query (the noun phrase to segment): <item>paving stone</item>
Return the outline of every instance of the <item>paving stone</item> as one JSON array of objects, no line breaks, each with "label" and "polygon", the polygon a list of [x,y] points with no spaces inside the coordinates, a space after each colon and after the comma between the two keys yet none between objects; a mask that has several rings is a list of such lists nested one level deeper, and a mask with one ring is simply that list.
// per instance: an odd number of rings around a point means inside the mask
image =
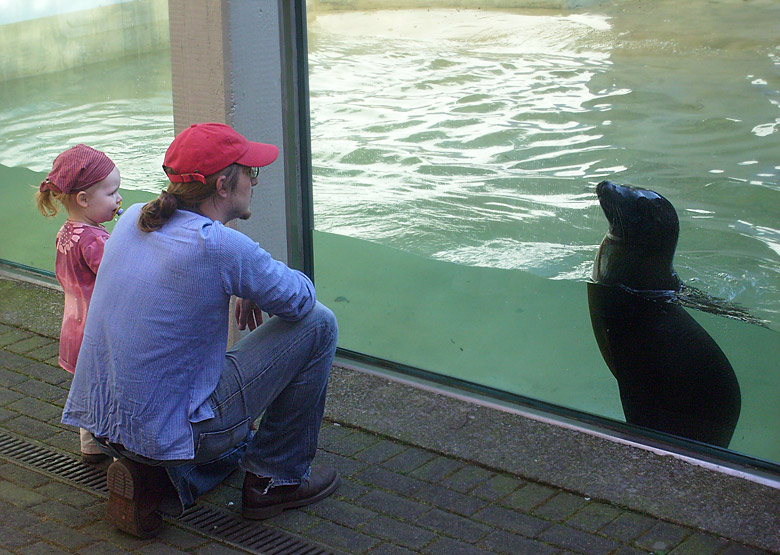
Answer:
[{"label": "paving stone", "polygon": [[413,522],[425,513],[430,511],[431,507],[409,499],[390,493],[380,490],[370,490],[363,496],[356,500],[356,503],[373,511],[394,517],[398,519]]},{"label": "paving stone", "polygon": [[0,387],[0,406],[6,406],[16,401],[26,398],[23,394],[16,392],[11,390],[6,387]]},{"label": "paving stone", "polygon": [[647,549],[653,551],[669,551],[681,543],[687,537],[691,534],[690,530],[681,527],[676,525],[664,522],[658,522],[646,533],[640,537],[634,542],[637,547]]},{"label": "paving stone", "polygon": [[345,478],[342,474],[341,484],[334,495],[338,498],[353,501],[358,499],[367,493],[372,490],[367,486],[354,482],[351,478]]},{"label": "paving stone", "polygon": [[6,502],[0,502],[0,523],[2,523],[2,527],[8,527],[18,529],[22,529],[28,526],[30,526],[40,521],[40,517],[27,511],[20,511],[18,507]]},{"label": "paving stone", "polygon": [[344,438],[353,433],[351,429],[337,424],[324,422],[321,427],[318,440],[318,444],[320,448],[325,449],[331,444]]},{"label": "paving stone", "polygon": [[43,441],[59,433],[59,429],[51,424],[38,421],[24,415],[20,415],[4,423],[3,426],[7,429],[29,438]]},{"label": "paving stone", "polygon": [[385,467],[398,473],[407,474],[413,472],[436,457],[436,455],[428,451],[416,448],[409,448],[381,464]]},{"label": "paving stone", "polygon": [[490,501],[495,501],[503,498],[515,491],[519,487],[525,484],[526,482],[517,478],[503,474],[498,474],[477,485],[475,489],[471,491],[471,495]]},{"label": "paving stone", "polygon": [[731,543],[718,555],[765,555],[767,552],[757,549],[743,545],[735,543]]},{"label": "paving stone", "polygon": [[136,550],[137,553],[153,555],[182,555],[188,552],[173,546],[162,544],[159,542],[154,542],[156,543],[143,546]]},{"label": "paving stone", "polygon": [[452,474],[464,466],[463,462],[446,457],[436,456],[435,458],[422,465],[411,473],[412,476],[427,481],[435,483],[441,483],[447,476]]},{"label": "paving stone", "polygon": [[30,471],[30,470],[12,463],[4,463],[0,465],[0,478],[4,479],[26,488],[31,489],[38,487],[51,482],[51,478],[39,473]]},{"label": "paving stone", "polygon": [[90,507],[84,507],[78,508],[67,505],[55,500],[46,500],[45,502],[31,507],[30,511],[56,521],[75,527],[80,527],[90,523],[97,522],[105,517],[104,507],[100,504]]},{"label": "paving stone", "polygon": [[[483,555],[486,553],[484,549],[476,546],[449,538],[441,538],[425,548],[424,553],[434,555]],[[373,550],[371,555],[374,555]]]},{"label": "paving stone", "polygon": [[550,527],[550,523],[535,517],[516,511],[498,506],[492,505],[474,515],[474,519],[495,527],[514,532],[529,537],[535,537],[546,529]]},{"label": "paving stone", "polygon": [[364,553],[373,547],[379,544],[380,540],[328,521],[324,521],[318,525],[303,532],[303,535],[319,543],[341,549],[347,550],[351,553]]},{"label": "paving stone", "polygon": [[270,520],[264,522],[264,525],[278,529],[292,532],[296,534],[300,534],[305,530],[313,527],[323,522],[321,518],[306,512],[298,510],[294,511],[286,511]]},{"label": "paving stone", "polygon": [[415,552],[399,546],[389,543],[383,543],[370,550],[370,555],[413,555]]},{"label": "paving stone", "polygon": [[67,429],[59,429],[55,435],[46,440],[46,444],[61,450],[78,456],[80,452],[80,442],[78,433],[76,429],[70,427]]},{"label": "paving stone", "polygon": [[70,389],[70,383],[72,380],[72,374],[58,366],[56,367],[40,362],[36,361],[18,371],[21,373],[52,385],[57,385],[66,389]]},{"label": "paving stone", "polygon": [[318,451],[315,461],[316,463],[330,466],[336,469],[336,470],[342,478],[353,476],[362,471],[368,466],[366,463],[358,461],[332,453],[324,451]]},{"label": "paving stone", "polygon": [[58,386],[49,384],[33,379],[29,379],[13,386],[12,389],[35,398],[52,402],[59,402],[63,406],[68,393],[68,390]]},{"label": "paving stone", "polygon": [[28,534],[49,541],[66,549],[72,550],[81,548],[97,541],[87,534],[75,529],[68,527],[56,522],[48,521],[46,522],[40,522],[23,530]]},{"label": "paving stone", "polygon": [[4,408],[0,408],[0,424],[3,424],[17,417],[18,413],[9,410]]},{"label": "paving stone", "polygon": [[419,550],[436,539],[436,535],[424,529],[383,516],[379,516],[361,528],[362,532],[400,545],[413,550]]},{"label": "paving stone", "polygon": [[53,339],[50,344],[44,345],[26,353],[27,356],[42,362],[54,358],[58,358],[59,352],[59,341]]},{"label": "paving stone", "polygon": [[22,330],[14,329],[1,335],[0,336],[0,346],[7,350],[9,349],[9,347],[15,343],[28,339],[34,335]]},{"label": "paving stone", "polygon": [[728,542],[721,538],[703,533],[695,532],[671,551],[670,550],[669,555],[704,555],[714,553],[719,553],[721,549],[727,546]]},{"label": "paving stone", "polygon": [[380,441],[356,453],[354,457],[359,460],[373,464],[379,464],[397,455],[407,449],[406,445],[399,444],[382,438]]},{"label": "paving stone", "polygon": [[[115,546],[130,551],[134,551],[145,545],[152,543],[152,540],[136,538],[117,529],[104,519],[93,524],[88,525],[79,529],[95,538],[101,539]],[[169,525],[163,522],[164,527]]]},{"label": "paving stone", "polygon": [[19,548],[14,552],[18,555],[54,555],[71,553],[69,551],[65,551],[48,543],[41,541],[39,541],[32,544]]},{"label": "paving stone", "polygon": [[23,546],[33,544],[37,539],[22,531],[18,530],[5,528],[0,536],[0,546],[14,551],[14,552]]},{"label": "paving stone", "polygon": [[240,507],[241,497],[241,492],[229,487],[223,487],[221,488],[214,488],[201,497],[203,500],[221,508],[230,509],[233,507]]},{"label": "paving stone", "polygon": [[331,521],[352,528],[357,528],[373,519],[377,516],[376,512],[330,497],[329,498],[309,506],[308,511],[323,519]]},{"label": "paving stone", "polygon": [[479,542],[479,546],[494,552],[511,555],[547,555],[558,554],[560,550],[542,542],[505,531],[495,531],[487,537]]},{"label": "paving stone", "polygon": [[449,536],[467,543],[475,543],[492,531],[491,527],[481,523],[447,512],[437,509],[433,509],[417,519],[416,524],[434,531],[439,534]]},{"label": "paving stone", "polygon": [[[19,354],[24,354],[28,352],[51,344],[54,341],[43,336],[33,335],[29,337],[5,346],[4,349]],[[2,343],[2,336],[0,336],[0,343]]]},{"label": "paving stone", "polygon": [[634,513],[624,513],[603,527],[600,532],[608,537],[628,543],[632,541],[646,532],[654,525],[656,521],[647,517]]},{"label": "paving stone", "polygon": [[383,489],[388,490],[408,496],[417,491],[424,486],[429,487],[422,482],[408,476],[392,472],[384,468],[377,466],[371,466],[359,473],[354,477],[358,480]]},{"label": "paving stone", "polygon": [[6,480],[0,480],[0,501],[24,508],[40,503],[45,500],[45,497],[39,493],[26,488],[21,487],[13,483]]},{"label": "paving stone", "polygon": [[246,555],[246,551],[242,549],[238,549],[216,541],[210,541],[210,542],[190,552],[199,555]]},{"label": "paving stone", "polygon": [[13,387],[27,380],[28,378],[16,371],[3,368],[0,368],[0,387],[8,388]]},{"label": "paving stone", "polygon": [[1,368],[13,371],[17,371],[27,367],[32,363],[31,359],[5,350],[0,350],[0,366]]},{"label": "paving stone", "polygon": [[572,550],[587,555],[604,555],[620,547],[618,543],[606,538],[598,537],[564,525],[559,524],[555,524],[537,536],[539,539],[545,542]]},{"label": "paving stone", "polygon": [[416,491],[412,497],[436,507],[466,516],[470,516],[486,506],[487,502],[481,499],[463,494],[440,486],[428,484]]},{"label": "paving stone", "polygon": [[87,547],[78,550],[78,555],[105,555],[107,554],[116,555],[128,554],[132,552],[120,548],[117,546],[104,541],[99,541]]},{"label": "paving stone", "polygon": [[566,492],[561,492],[549,499],[541,505],[535,508],[531,513],[535,515],[550,520],[562,521],[573,514],[588,503],[583,497],[574,495]]},{"label": "paving stone", "polygon": [[514,508],[529,512],[534,508],[540,505],[557,493],[558,491],[543,485],[532,483],[528,483],[504,499],[502,503]]},{"label": "paving stone", "polygon": [[494,475],[494,473],[476,466],[467,465],[458,470],[453,474],[443,480],[441,483],[447,487],[463,493],[468,493],[478,485],[487,481]]},{"label": "paving stone", "polygon": [[28,397],[22,397],[14,402],[7,404],[6,408],[20,413],[32,418],[45,422],[61,417],[62,412],[62,408],[40,400]]},{"label": "paving stone", "polygon": [[67,505],[81,509],[93,506],[99,502],[96,496],[80,490],[61,482],[53,481],[38,487],[34,491],[48,498],[55,499]]},{"label": "paving stone", "polygon": [[579,510],[566,521],[566,524],[575,528],[591,533],[596,531],[622,514],[620,510],[602,503],[591,502]]},{"label": "paving stone", "polygon": [[[617,550],[610,554],[613,555],[647,555],[648,552],[645,550],[640,550],[632,547],[626,546],[622,546]],[[709,552],[705,554],[703,553],[699,555],[713,555]],[[655,555],[662,555],[662,553],[654,554]]]},{"label": "paving stone", "polygon": [[347,457],[351,457],[363,450],[378,443],[380,439],[373,435],[361,432],[355,432],[329,444],[326,451]]}]

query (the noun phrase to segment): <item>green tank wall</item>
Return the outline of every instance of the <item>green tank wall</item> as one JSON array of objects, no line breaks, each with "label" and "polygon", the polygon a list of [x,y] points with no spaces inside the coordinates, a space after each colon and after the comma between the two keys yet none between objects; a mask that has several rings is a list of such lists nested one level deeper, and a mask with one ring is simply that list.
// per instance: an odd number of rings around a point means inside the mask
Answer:
[{"label": "green tank wall", "polygon": [[29,20],[0,25],[0,79],[4,81],[66,70],[70,68],[167,48],[169,44],[168,9],[167,0],[134,0],[116,4]]}]

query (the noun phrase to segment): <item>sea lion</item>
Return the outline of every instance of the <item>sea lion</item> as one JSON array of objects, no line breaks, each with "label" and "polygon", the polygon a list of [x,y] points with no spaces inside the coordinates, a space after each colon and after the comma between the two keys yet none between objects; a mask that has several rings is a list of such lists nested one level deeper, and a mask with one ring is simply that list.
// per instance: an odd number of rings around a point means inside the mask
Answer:
[{"label": "sea lion", "polygon": [[679,222],[675,209],[668,200],[653,191],[603,181],[597,185],[597,194],[603,211],[609,223],[609,230],[602,242],[595,260],[591,282],[587,284],[590,315],[595,337],[604,359],[618,383],[623,410],[628,423],[723,447],[728,447],[739,417],[741,406],[740,388],[734,371],[727,357],[708,333],[673,298],[684,286],[672,266],[679,233]]}]

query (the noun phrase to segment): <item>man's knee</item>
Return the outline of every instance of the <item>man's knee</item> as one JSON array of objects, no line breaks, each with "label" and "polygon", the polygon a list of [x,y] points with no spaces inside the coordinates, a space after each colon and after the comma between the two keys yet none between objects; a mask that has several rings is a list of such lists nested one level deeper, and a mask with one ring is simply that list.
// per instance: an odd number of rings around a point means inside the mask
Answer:
[{"label": "man's knee", "polygon": [[306,319],[310,319],[322,327],[334,337],[334,342],[338,335],[338,326],[336,318],[333,312],[327,307],[318,301],[317,301],[311,312],[307,315]]}]

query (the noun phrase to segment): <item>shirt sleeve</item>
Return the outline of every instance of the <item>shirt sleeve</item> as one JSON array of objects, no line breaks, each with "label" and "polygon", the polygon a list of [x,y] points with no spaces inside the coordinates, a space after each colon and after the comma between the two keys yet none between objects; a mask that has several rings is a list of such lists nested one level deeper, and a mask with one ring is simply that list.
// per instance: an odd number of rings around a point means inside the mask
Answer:
[{"label": "shirt sleeve", "polygon": [[108,235],[90,233],[87,237],[83,237],[79,244],[82,254],[84,260],[93,273],[97,274],[98,269],[103,257],[105,243],[108,237]]},{"label": "shirt sleeve", "polygon": [[215,234],[219,236],[219,252],[221,273],[226,293],[254,301],[257,306],[267,313],[292,321],[302,319],[314,306],[316,302],[315,290],[312,282],[304,273],[290,268],[283,263],[274,259],[257,243],[238,231],[220,225],[212,227]]}]

